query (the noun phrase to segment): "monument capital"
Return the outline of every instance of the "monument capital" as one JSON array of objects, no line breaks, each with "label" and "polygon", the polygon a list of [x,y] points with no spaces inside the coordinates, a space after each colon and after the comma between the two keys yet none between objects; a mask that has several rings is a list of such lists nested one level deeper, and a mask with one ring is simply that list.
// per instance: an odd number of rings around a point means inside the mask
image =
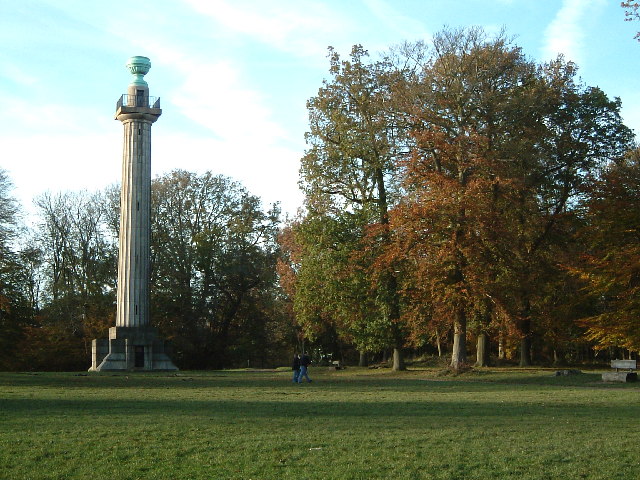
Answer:
[{"label": "monument capital", "polygon": [[130,85],[143,86],[148,86],[147,82],[144,80],[144,76],[148,73],[151,67],[151,63],[149,58],[144,56],[132,56],[127,60],[126,66],[134,77]]}]

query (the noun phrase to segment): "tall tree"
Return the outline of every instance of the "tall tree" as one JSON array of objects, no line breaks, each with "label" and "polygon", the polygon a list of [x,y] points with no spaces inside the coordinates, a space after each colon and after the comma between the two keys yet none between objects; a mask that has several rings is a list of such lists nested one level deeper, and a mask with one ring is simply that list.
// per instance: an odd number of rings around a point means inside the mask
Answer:
[{"label": "tall tree", "polygon": [[[388,242],[389,208],[396,202],[396,158],[406,147],[390,106],[389,62],[369,62],[367,52],[357,44],[352,50],[349,60],[342,60],[334,49],[329,50],[331,80],[324,82],[317,95],[308,101],[309,119],[309,132],[305,135],[309,147],[301,162],[301,184],[305,193],[309,222],[314,225],[323,218],[357,218],[360,223],[359,228],[362,232],[367,224],[380,224],[383,232],[377,239],[383,243]],[[379,274],[374,296],[384,301],[377,315],[392,328],[390,334],[394,351],[394,370],[405,369],[401,350],[405,339],[400,327],[400,299],[398,294],[396,273],[391,269]],[[351,308],[355,318],[359,316],[360,304],[346,299],[343,308]],[[349,254],[344,251],[345,244],[340,247],[343,259],[349,259]],[[298,292],[298,303],[309,301]],[[325,263],[327,274],[333,267]],[[312,237],[302,241],[316,242]],[[338,221],[346,226],[351,222]]]},{"label": "tall tree", "polygon": [[116,244],[105,223],[108,206],[105,194],[81,191],[63,193],[56,195],[45,193],[37,197],[36,201],[41,221],[39,227],[39,237],[41,241],[41,247],[45,255],[48,271],[48,294],[55,300],[66,294],[78,294],[85,298],[93,294],[111,290],[115,284],[114,268],[116,256]]},{"label": "tall tree", "polygon": [[[502,35],[490,39],[481,29],[445,30],[434,37],[434,43],[417,84],[408,84],[402,94],[406,102],[405,109],[417,122],[413,132],[418,147],[406,162],[405,186],[408,194],[394,213],[392,225],[396,235],[395,258],[408,258],[404,263],[422,284],[412,286],[412,302],[432,305],[437,315],[452,319],[454,338],[451,367],[458,370],[467,363],[466,352],[467,322],[471,312],[487,311],[487,299],[500,299],[495,287],[500,273],[499,257],[507,246],[503,241],[509,228],[502,216],[513,190],[504,159],[527,144],[527,135],[536,129],[534,110],[537,84],[534,65]],[[409,308],[407,312],[410,316],[421,309]]]},{"label": "tall tree", "polygon": [[263,212],[258,198],[249,194],[244,188],[228,179],[208,172],[200,176],[179,170],[155,180],[152,186],[152,307],[154,317],[167,336],[175,340],[178,361],[186,368],[215,368],[237,364],[239,358],[258,354],[254,352],[231,350],[234,345],[239,345],[246,332],[253,331],[266,335],[264,323],[273,320],[270,310],[274,303],[275,265],[277,254],[276,238],[279,212],[275,207],[269,212]]},{"label": "tall tree", "polygon": [[[109,205],[104,194],[81,191],[56,194],[44,193],[35,199],[40,221],[36,233],[40,252],[25,251],[25,258],[34,269],[39,262],[44,273],[43,287],[40,297],[40,322],[31,332],[33,342],[41,345],[40,352],[31,362],[45,368],[75,369],[84,367],[90,354],[91,340],[105,334],[115,314],[113,307],[115,293],[117,244],[105,221]],[[30,281],[33,286],[38,281],[37,272],[31,270]]]},{"label": "tall tree", "polygon": [[553,268],[552,252],[562,237],[563,227],[585,174],[611,158],[617,158],[628,146],[632,135],[619,119],[620,100],[609,100],[601,90],[575,84],[575,66],[560,59],[540,67],[529,60],[502,34],[490,39],[480,28],[444,31],[434,37],[434,44],[418,82],[408,84],[402,93],[407,111],[414,115],[417,123],[413,133],[418,147],[406,163],[405,184],[408,193],[394,215],[393,226],[398,239],[395,251],[400,258],[409,253],[413,262],[405,262],[425,283],[413,291],[417,302],[433,304],[434,309],[453,320],[454,344],[451,367],[458,369],[466,362],[465,343],[468,319],[481,317],[479,339],[492,313],[515,320],[521,337],[521,365],[529,365],[533,318],[538,312],[536,292],[542,290],[543,271]]},{"label": "tall tree", "polygon": [[540,75],[544,83],[545,95],[540,123],[545,127],[534,148],[532,157],[517,156],[511,164],[514,168],[513,177],[522,179],[514,206],[514,219],[523,233],[514,245],[516,262],[514,268],[520,287],[515,293],[521,334],[520,364],[524,366],[531,363],[530,352],[535,305],[535,293],[541,272],[556,263],[552,253],[569,237],[563,235],[567,225],[572,223],[581,187],[589,175],[611,160],[620,158],[632,144],[633,134],[622,122],[620,114],[621,103],[619,99],[610,100],[600,89],[575,83],[576,66],[559,58],[542,66]]},{"label": "tall tree", "polygon": [[27,296],[26,277],[16,245],[17,236],[21,229],[19,205],[12,194],[12,184],[5,170],[0,169],[0,332],[0,370],[18,368],[19,344],[25,334],[25,330],[32,320],[33,310],[29,308],[29,304]]},{"label": "tall tree", "polygon": [[586,337],[596,344],[596,348],[619,347],[634,351],[640,351],[640,325],[638,321],[640,308],[640,152],[634,149],[623,159],[607,166],[600,177],[588,188],[586,202],[586,224],[581,236],[589,247],[574,270],[585,283],[585,290],[595,307],[591,315],[584,316],[580,322],[587,330]]}]

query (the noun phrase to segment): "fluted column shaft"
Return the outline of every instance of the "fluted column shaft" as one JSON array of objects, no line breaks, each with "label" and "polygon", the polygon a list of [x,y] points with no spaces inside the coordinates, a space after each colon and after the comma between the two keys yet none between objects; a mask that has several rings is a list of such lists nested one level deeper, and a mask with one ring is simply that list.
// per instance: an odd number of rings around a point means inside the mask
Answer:
[{"label": "fluted column shaft", "polygon": [[119,256],[118,269],[117,310],[116,327],[145,327],[149,325],[150,236],[151,172],[151,125],[158,117],[144,118],[144,115],[122,115],[121,121],[124,127],[124,137],[120,207]]}]

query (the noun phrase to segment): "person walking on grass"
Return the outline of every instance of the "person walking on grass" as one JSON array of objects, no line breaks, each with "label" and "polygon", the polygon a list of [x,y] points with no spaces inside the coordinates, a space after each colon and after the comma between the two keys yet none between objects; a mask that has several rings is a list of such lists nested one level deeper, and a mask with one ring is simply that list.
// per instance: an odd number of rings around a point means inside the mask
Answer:
[{"label": "person walking on grass", "polygon": [[308,383],[312,382],[308,375],[308,367],[311,362],[311,358],[305,353],[303,353],[300,359],[300,370],[298,378],[298,383],[302,383],[303,378],[306,377]]},{"label": "person walking on grass", "polygon": [[293,358],[292,366],[293,374],[293,383],[298,383],[300,372],[300,367],[301,365],[300,360],[300,356],[296,353]]}]

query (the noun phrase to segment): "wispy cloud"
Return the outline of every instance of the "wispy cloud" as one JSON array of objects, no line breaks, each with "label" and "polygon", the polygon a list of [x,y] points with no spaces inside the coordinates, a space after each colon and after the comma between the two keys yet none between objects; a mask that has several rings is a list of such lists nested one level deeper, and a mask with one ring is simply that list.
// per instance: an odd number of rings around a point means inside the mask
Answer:
[{"label": "wispy cloud", "polygon": [[[430,36],[423,23],[413,18],[407,16],[399,12],[391,3],[384,0],[364,0],[364,3],[372,14],[384,25],[384,29],[390,36],[410,41],[425,39]],[[383,45],[378,49],[383,49],[390,45]]]},{"label": "wispy cloud", "polygon": [[[189,74],[174,96],[173,103],[179,107],[184,115],[208,129],[217,136],[234,143],[245,142],[249,134],[256,143],[270,144],[276,142],[285,135],[285,131],[271,116],[270,110],[266,107],[261,93],[245,85],[242,73],[231,63],[221,61],[216,63],[206,65],[198,64],[197,74]],[[183,66],[185,72],[196,72],[195,67],[189,70],[188,63]],[[201,88],[206,84],[206,89]]]},{"label": "wispy cloud", "polygon": [[294,0],[283,0],[267,2],[260,0],[251,0],[240,2],[225,0],[182,0],[190,7],[213,20],[218,28],[254,39],[264,44],[299,57],[323,58],[327,45],[327,38],[341,38],[344,32],[352,29],[351,22],[323,2],[301,2]]},{"label": "wispy cloud", "polygon": [[35,135],[43,133],[83,135],[91,133],[93,128],[97,126],[103,127],[107,124],[106,117],[86,106],[47,102],[35,103],[27,98],[0,94],[0,103],[3,107],[3,115],[12,120],[3,124],[3,134],[8,136],[17,135],[27,131]]},{"label": "wispy cloud", "polygon": [[271,144],[263,145],[254,141],[250,130],[244,129],[245,138],[234,143],[221,139],[198,137],[185,133],[168,133],[164,135],[155,135],[154,140],[153,161],[152,165],[154,176],[178,168],[196,172],[210,171],[230,177],[241,182],[248,191],[262,199],[265,206],[280,201],[283,211],[293,214],[302,202],[302,195],[296,187],[298,179],[299,151]]},{"label": "wispy cloud", "polygon": [[584,52],[585,38],[588,28],[587,21],[591,16],[596,15],[600,9],[606,6],[606,0],[563,0],[562,5],[552,22],[548,26],[545,32],[545,42],[542,53],[545,60],[553,59],[559,54],[564,55],[566,59],[581,64],[585,57]]},{"label": "wispy cloud", "polygon": [[4,58],[0,54],[0,83],[3,79],[14,85],[25,85],[29,87],[36,85],[40,80],[30,72],[25,71],[24,69],[14,64],[11,64],[10,61]]}]

